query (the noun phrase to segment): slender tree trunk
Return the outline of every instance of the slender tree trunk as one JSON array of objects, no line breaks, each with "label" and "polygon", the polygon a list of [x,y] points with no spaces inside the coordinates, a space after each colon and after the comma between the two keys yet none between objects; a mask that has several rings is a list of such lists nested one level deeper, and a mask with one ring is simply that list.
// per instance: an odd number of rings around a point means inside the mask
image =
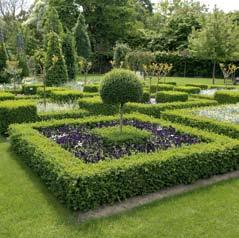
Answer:
[{"label": "slender tree trunk", "polygon": [[184,79],[186,76],[187,64],[187,62],[185,60],[184,67]]},{"label": "slender tree trunk", "polygon": [[120,104],[119,108],[120,114],[120,133],[122,133],[123,129],[123,104]]},{"label": "slender tree trunk", "polygon": [[150,75],[149,88],[149,93],[151,97],[151,93],[152,83],[152,77]]},{"label": "slender tree trunk", "polygon": [[213,73],[212,78],[213,76],[212,81],[213,86],[215,84],[215,80],[216,66],[216,61],[214,61],[213,64]]}]

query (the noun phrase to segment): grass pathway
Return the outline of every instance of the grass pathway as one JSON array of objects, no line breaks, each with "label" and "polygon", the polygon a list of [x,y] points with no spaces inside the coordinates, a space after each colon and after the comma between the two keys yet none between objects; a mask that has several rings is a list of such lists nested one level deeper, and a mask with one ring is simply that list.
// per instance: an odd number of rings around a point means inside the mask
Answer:
[{"label": "grass pathway", "polygon": [[216,185],[183,195],[157,202],[151,204],[120,215],[88,222],[81,224],[76,224],[76,216],[71,212],[63,208],[45,188],[34,174],[22,164],[17,159],[9,150],[9,143],[5,141],[0,141],[0,238],[74,238],[78,237],[85,238],[160,238],[168,237],[173,238],[191,238],[202,238],[206,237],[211,238],[239,237],[239,180],[233,180]]}]

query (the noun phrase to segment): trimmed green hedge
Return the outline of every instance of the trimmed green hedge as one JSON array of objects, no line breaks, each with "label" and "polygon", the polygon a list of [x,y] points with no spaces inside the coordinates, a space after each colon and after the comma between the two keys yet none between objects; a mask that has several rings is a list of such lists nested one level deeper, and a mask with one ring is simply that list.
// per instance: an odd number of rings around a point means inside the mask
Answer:
[{"label": "trimmed green hedge", "polygon": [[44,127],[54,127],[67,124],[87,124],[91,123],[95,124],[101,121],[109,121],[117,119],[116,117],[95,117],[83,119],[73,120],[50,121],[33,124],[17,125],[12,125],[10,129],[11,141],[12,148],[28,166],[32,168],[41,178],[52,193],[63,203],[69,208],[82,211],[92,209],[102,205],[109,204],[139,195],[143,195],[158,191],[164,188],[181,184],[189,184],[194,182],[199,179],[208,178],[214,175],[221,174],[239,169],[239,141],[231,138],[192,128],[163,121],[140,115],[127,115],[125,119],[132,119],[159,124],[161,126],[172,126],[180,132],[187,133],[199,137],[204,141],[203,143],[160,151],[148,154],[142,153],[117,160],[105,161],[95,164],[88,164],[76,158],[69,152],[65,150],[54,142],[40,134],[36,129]]},{"label": "trimmed green hedge", "polygon": [[[159,118],[162,111],[169,110],[185,108],[202,107],[208,106],[217,105],[217,101],[210,100],[192,99],[191,101],[185,102],[180,102],[166,103],[158,104],[152,105],[154,104],[132,103],[127,103],[124,107],[124,109],[126,113],[137,112],[151,116],[153,116]],[[79,100],[79,106],[80,108],[88,111],[93,115],[110,115],[117,114],[119,110],[117,106],[113,105],[111,105],[103,104],[100,98],[98,97],[94,97],[96,98],[84,98]]]},{"label": "trimmed green hedge", "polygon": [[211,84],[210,89],[226,89],[224,90],[228,89],[226,90],[236,89],[236,86],[221,85],[212,85]]},{"label": "trimmed green hedge", "polygon": [[143,92],[142,98],[141,102],[144,103],[149,103],[150,101],[150,93],[148,92]]},{"label": "trimmed green hedge", "polygon": [[15,100],[13,101],[4,101],[0,102],[0,134],[5,134],[7,131],[9,125],[13,123],[33,122],[37,120],[37,109],[35,103],[28,100]]},{"label": "trimmed green hedge", "polygon": [[188,93],[189,94],[196,94],[200,93],[201,90],[200,87],[196,87],[182,86],[178,86],[174,88],[175,91],[179,91]]},{"label": "trimmed green hedge", "polygon": [[190,98],[199,99],[214,100],[214,96],[210,95],[197,94],[194,94],[190,95]]},{"label": "trimmed green hedge", "polygon": [[22,93],[25,95],[36,95],[38,90],[38,88],[42,88],[43,86],[44,85],[35,84],[33,85],[23,85],[22,88]]},{"label": "trimmed green hedge", "polygon": [[90,93],[95,93],[99,92],[99,86],[97,85],[85,85],[83,89],[83,92]]},{"label": "trimmed green hedge", "polygon": [[84,110],[79,110],[79,109],[77,110],[60,111],[58,112],[49,112],[39,113],[38,116],[38,120],[41,121],[57,119],[57,120],[61,119],[72,118],[78,119],[76,118],[82,118],[88,116],[89,116],[89,112],[88,112]]},{"label": "trimmed green hedge", "polygon": [[151,89],[149,89],[151,93],[156,93],[158,91],[172,91],[174,87],[174,85],[166,84],[159,84],[157,88],[157,85],[151,85]]},{"label": "trimmed green hedge", "polygon": [[91,93],[83,92],[83,98],[90,98],[99,96],[99,93]]},{"label": "trimmed green hedge", "polygon": [[187,110],[182,110],[166,111],[162,113],[162,118],[173,122],[182,124],[190,126],[197,128],[204,129],[214,132],[214,133],[223,134],[230,137],[239,139],[239,125],[228,122],[222,122],[215,119],[194,115],[193,111],[197,109],[185,109]]},{"label": "trimmed green hedge", "polygon": [[15,95],[11,93],[5,92],[0,92],[0,101],[10,100],[14,100],[15,99]]},{"label": "trimmed green hedge", "polygon": [[187,84],[184,86],[194,87],[198,87],[203,90],[204,90],[208,89],[208,85],[204,84],[198,84],[194,83],[196,84]]},{"label": "trimmed green hedge", "polygon": [[169,91],[164,91],[166,92],[162,91],[164,92],[158,92],[156,95],[156,102],[159,103],[178,102],[177,101],[183,102],[188,101],[188,93],[181,92]]},{"label": "trimmed green hedge", "polygon": [[217,103],[226,104],[226,103],[231,104],[238,103],[239,101],[239,91],[237,91],[221,90],[216,92],[214,98],[214,99],[219,102]]},{"label": "trimmed green hedge", "polygon": [[[56,87],[46,87],[45,91],[46,95],[47,98],[48,96],[48,99],[51,95],[52,91],[64,91],[68,90],[66,88]],[[44,88],[42,87],[37,89],[37,93],[40,97],[44,97]]]},{"label": "trimmed green hedge", "polygon": [[79,91],[75,90],[66,90],[62,91],[52,91],[50,95],[51,100],[58,103],[72,103],[78,100],[78,99],[83,97],[83,93]]}]

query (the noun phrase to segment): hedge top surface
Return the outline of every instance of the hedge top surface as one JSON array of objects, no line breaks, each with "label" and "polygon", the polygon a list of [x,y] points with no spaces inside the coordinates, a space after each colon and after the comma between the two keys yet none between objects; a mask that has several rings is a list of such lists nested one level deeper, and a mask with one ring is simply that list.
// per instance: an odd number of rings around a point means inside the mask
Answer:
[{"label": "hedge top surface", "polygon": [[0,108],[11,108],[26,107],[31,106],[36,107],[36,103],[37,103],[36,101],[28,100],[7,100],[5,101],[0,101]]},{"label": "hedge top surface", "polygon": [[166,95],[173,96],[178,95],[179,96],[183,96],[187,95],[188,97],[188,93],[180,91],[161,91],[156,94],[158,95]]},{"label": "hedge top surface", "polygon": [[132,71],[121,69],[115,69],[105,75],[105,77],[100,87],[100,94],[103,102],[109,104],[120,104],[122,105],[128,102],[138,102],[141,100],[143,93],[143,88],[138,78]]}]

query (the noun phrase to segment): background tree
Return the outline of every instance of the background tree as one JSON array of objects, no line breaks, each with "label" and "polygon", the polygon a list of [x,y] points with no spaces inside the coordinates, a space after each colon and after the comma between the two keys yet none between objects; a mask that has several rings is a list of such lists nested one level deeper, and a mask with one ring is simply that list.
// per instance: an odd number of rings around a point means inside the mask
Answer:
[{"label": "background tree", "polygon": [[106,74],[100,89],[100,94],[103,102],[107,104],[119,105],[120,119],[120,131],[122,134],[123,120],[123,108],[125,103],[130,102],[140,102],[141,99],[143,94],[143,90],[142,85],[139,80],[137,76],[131,71],[123,69],[115,69],[107,74]]},{"label": "background tree", "polygon": [[115,47],[114,47],[113,64],[114,67],[118,68],[122,67],[126,67],[126,63],[125,62],[127,53],[131,50],[128,45],[123,43],[119,43],[117,42]]},{"label": "background tree", "polygon": [[215,81],[215,75],[216,67],[217,63],[222,62],[229,60],[238,60],[239,54],[239,29],[237,25],[233,21],[231,17],[227,15],[215,8],[213,13],[208,16],[201,30],[194,30],[189,39],[189,46],[190,50],[193,55],[204,59],[208,59],[212,60],[213,64],[213,71],[212,76],[214,85]]},{"label": "background tree", "polygon": [[46,85],[49,86],[58,86],[68,81],[68,78],[67,69],[64,57],[62,53],[62,47],[59,36],[55,33],[51,32],[48,37],[48,45],[46,59],[46,66],[45,64],[46,72]]},{"label": "background tree", "polygon": [[65,60],[66,63],[69,80],[75,80],[77,72],[77,66],[76,68],[77,63],[77,59],[75,47],[75,43],[73,35],[72,36],[71,32],[67,31],[63,38],[62,45],[62,50]]},{"label": "background tree", "polygon": [[89,37],[87,30],[88,26],[86,24],[83,14],[80,14],[77,21],[76,25],[73,30],[76,44],[76,47],[77,55],[86,59],[89,59],[91,55],[91,45]]}]

